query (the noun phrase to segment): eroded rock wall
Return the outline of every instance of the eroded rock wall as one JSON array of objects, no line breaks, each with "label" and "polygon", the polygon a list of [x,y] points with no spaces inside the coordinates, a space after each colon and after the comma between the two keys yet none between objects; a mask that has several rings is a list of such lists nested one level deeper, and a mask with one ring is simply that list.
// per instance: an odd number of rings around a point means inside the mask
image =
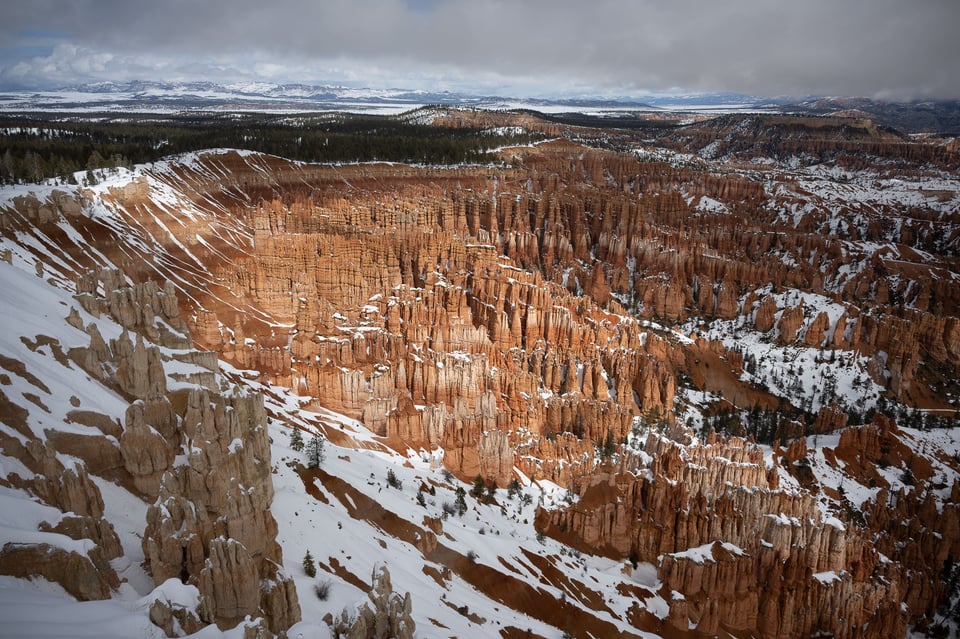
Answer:
[{"label": "eroded rock wall", "polygon": [[[280,634],[301,618],[294,582],[281,573],[282,553],[276,541],[277,525],[270,510],[273,496],[270,453],[262,396],[220,383],[216,353],[194,351],[185,324],[180,320],[177,293],[169,283],[161,287],[151,281],[133,285],[120,271],[108,269],[81,275],[75,299],[81,309],[71,307],[64,324],[86,333],[87,345],[64,349],[54,337],[39,336],[66,370],[95,379],[101,392],[114,395],[126,414],[110,415],[89,409],[69,411],[64,421],[77,427],[47,426],[40,435],[32,431],[27,411],[12,403],[5,407],[18,416],[16,437],[0,436],[2,451],[34,474],[26,478],[14,472],[0,479],[0,485],[26,490],[64,515],[40,523],[38,528],[51,542],[7,543],[0,552],[0,573],[21,577],[41,576],[58,583],[79,600],[108,598],[121,582],[109,561],[124,555],[120,540],[105,516],[104,498],[93,475],[118,484],[150,504],[143,526],[145,566],[158,587],[172,577],[198,589],[199,609],[176,613],[192,624],[234,627],[247,618],[262,618],[269,631]],[[69,399],[72,406],[99,406],[95,398],[74,396]],[[167,629],[175,628],[160,604],[155,615]],[[20,372],[32,379],[28,366]],[[68,537],[77,543],[56,541]]]},{"label": "eroded rock wall", "polygon": [[[956,514],[960,487],[939,504],[932,492],[890,494],[883,489],[876,499],[829,516],[823,515],[814,492],[779,489],[778,455],[766,462],[760,448],[739,438],[710,438],[707,442],[681,444],[651,432],[638,457],[621,459],[619,468],[593,476],[580,487],[579,500],[569,507],[537,511],[537,529],[577,547],[655,565],[670,611],[664,622],[671,632],[742,633],[765,637],[806,637],[824,631],[841,638],[904,636],[907,625],[928,618],[944,590],[938,576],[945,561],[960,545]],[[879,415],[875,424],[845,430],[836,449],[825,451],[845,464],[850,474],[869,486],[881,480],[874,464],[900,465],[918,474],[918,486],[930,477],[929,463],[904,445],[903,436],[889,420]],[[806,447],[792,446],[781,454],[793,473],[808,462]]]}]

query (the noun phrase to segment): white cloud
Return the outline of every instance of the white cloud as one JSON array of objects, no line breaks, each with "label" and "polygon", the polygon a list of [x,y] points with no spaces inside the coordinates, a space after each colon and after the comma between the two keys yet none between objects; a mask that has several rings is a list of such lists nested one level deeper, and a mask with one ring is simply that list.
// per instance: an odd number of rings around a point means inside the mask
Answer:
[{"label": "white cloud", "polygon": [[48,83],[64,85],[107,79],[126,80],[172,70],[172,66],[142,57],[121,55],[87,48],[68,43],[63,43],[55,46],[49,55],[37,57],[22,61],[2,70],[0,76],[7,83],[27,85],[42,80]]}]

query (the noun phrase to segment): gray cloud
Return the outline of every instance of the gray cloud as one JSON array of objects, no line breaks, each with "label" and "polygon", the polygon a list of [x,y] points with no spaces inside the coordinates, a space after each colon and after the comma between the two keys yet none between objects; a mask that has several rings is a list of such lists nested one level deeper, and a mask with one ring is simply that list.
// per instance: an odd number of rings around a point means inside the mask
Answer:
[{"label": "gray cloud", "polygon": [[[254,79],[303,82],[354,82],[361,85],[494,90],[523,94],[586,92],[624,94],[652,91],[734,91],[764,95],[860,95],[890,97],[960,97],[960,40],[954,32],[960,21],[960,4],[955,0],[674,0],[668,3],[651,0],[273,0],[177,0],[142,2],[127,0],[34,0],[7,8],[0,30],[0,79],[8,84],[57,84],[98,79]],[[52,43],[60,43],[49,54],[37,56],[33,47]]]}]

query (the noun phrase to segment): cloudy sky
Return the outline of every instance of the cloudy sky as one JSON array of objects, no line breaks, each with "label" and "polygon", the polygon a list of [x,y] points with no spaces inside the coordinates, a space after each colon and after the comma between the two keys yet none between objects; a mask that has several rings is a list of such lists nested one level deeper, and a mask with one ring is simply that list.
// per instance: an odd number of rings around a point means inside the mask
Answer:
[{"label": "cloudy sky", "polygon": [[254,81],[482,92],[526,97],[574,95],[623,96],[662,93],[731,91],[767,96],[843,95],[895,98],[924,97],[960,98],[960,0],[151,0],[13,0],[0,7],[0,88],[46,88],[105,80],[210,80],[220,82]]}]

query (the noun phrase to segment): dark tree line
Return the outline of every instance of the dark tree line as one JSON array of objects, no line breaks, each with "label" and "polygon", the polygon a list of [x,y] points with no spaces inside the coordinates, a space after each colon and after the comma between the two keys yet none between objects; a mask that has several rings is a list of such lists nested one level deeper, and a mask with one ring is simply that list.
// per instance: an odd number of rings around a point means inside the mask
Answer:
[{"label": "dark tree line", "polygon": [[[760,443],[771,444],[776,441],[788,441],[799,437],[820,434],[814,430],[816,415],[793,409],[762,409],[757,407],[747,410],[732,410],[726,406],[705,415],[701,432],[704,437],[712,430],[722,434],[745,437],[750,436]],[[923,430],[956,428],[960,423],[960,415],[953,413],[941,414],[927,413],[899,406],[881,397],[877,408],[871,408],[863,413],[852,410],[847,411],[848,425],[870,424],[875,413],[879,412],[895,419],[899,426]]]},{"label": "dark tree line", "polygon": [[0,183],[34,182],[55,176],[69,182],[72,173],[100,168],[109,168],[153,161],[172,154],[221,147],[251,150],[309,162],[386,161],[431,164],[485,163],[493,160],[492,149],[503,145],[524,144],[542,136],[525,134],[498,135],[477,129],[437,127],[406,122],[397,117],[336,114],[289,116],[246,114],[170,116],[160,120],[145,117],[117,119],[100,115],[67,121],[55,116],[9,116],[0,120]]},{"label": "dark tree line", "polygon": [[814,433],[808,426],[813,422],[814,416],[790,409],[764,409],[757,407],[747,410],[733,410],[723,407],[704,417],[702,433],[704,437],[711,429],[722,434],[744,437],[751,436],[759,443],[770,444],[778,440],[785,440]]}]

